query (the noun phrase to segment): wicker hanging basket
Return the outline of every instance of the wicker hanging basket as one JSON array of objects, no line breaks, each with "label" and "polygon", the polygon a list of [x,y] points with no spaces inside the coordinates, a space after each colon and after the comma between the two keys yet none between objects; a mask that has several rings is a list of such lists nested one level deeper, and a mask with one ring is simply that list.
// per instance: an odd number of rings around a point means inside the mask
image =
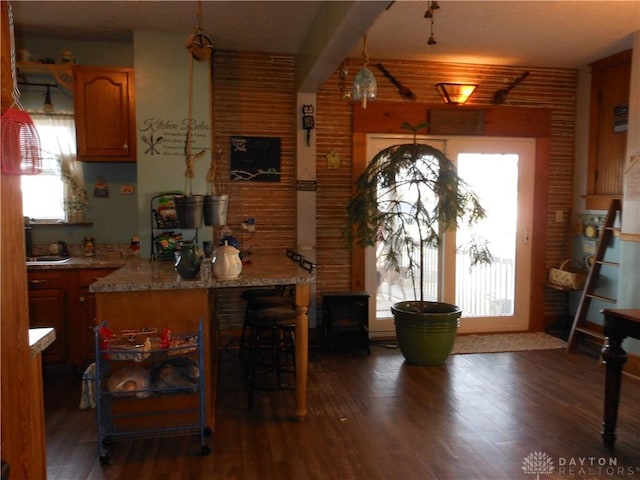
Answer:
[{"label": "wicker hanging basket", "polygon": [[583,288],[587,277],[587,272],[583,270],[575,270],[568,266],[572,259],[567,259],[562,262],[559,268],[551,268],[549,275],[549,281],[552,285],[563,288],[574,290],[579,290]]},{"label": "wicker hanging basket", "polygon": [[16,74],[13,17],[9,6],[9,18],[11,62],[11,71],[13,86],[12,90],[13,104],[1,116],[1,160],[0,169],[2,173],[13,175],[34,175],[42,172],[42,158],[40,141],[38,133],[29,114],[23,108],[19,101],[20,93],[17,85]]},{"label": "wicker hanging basket", "polygon": [[2,116],[1,121],[2,152],[1,165],[2,173],[14,175],[34,175],[42,172],[42,159],[40,142],[38,134],[31,118],[27,112],[14,108],[8,108]]}]

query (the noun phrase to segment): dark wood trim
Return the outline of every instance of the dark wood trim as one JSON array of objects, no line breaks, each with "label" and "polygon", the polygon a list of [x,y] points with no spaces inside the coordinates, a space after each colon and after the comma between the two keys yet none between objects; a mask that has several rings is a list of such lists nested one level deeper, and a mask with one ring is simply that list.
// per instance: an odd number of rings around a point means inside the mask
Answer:
[{"label": "dark wood trim", "polygon": [[589,66],[594,70],[609,68],[616,65],[625,64],[630,62],[632,57],[632,49],[628,49],[591,63]]},{"label": "dark wood trim", "polygon": [[416,103],[408,104],[393,102],[377,102],[368,104],[366,110],[358,103],[353,105],[353,133],[359,132],[370,133],[411,133],[400,127],[405,122],[414,125],[428,121],[430,110],[434,109],[441,110],[445,109],[458,110],[481,110],[485,112],[485,127],[483,136],[522,137],[551,137],[551,110],[546,108],[506,107],[483,106],[479,107],[456,106],[437,104],[424,104]]},{"label": "dark wood trim", "polygon": [[622,194],[614,194],[610,195],[606,194],[588,194],[583,196],[586,200],[586,208],[590,210],[600,210],[607,211],[613,200],[622,200]]},{"label": "dark wood trim", "polygon": [[546,282],[546,269],[545,262],[546,254],[545,247],[547,238],[546,221],[548,206],[548,182],[549,163],[551,156],[551,137],[537,137],[536,141],[533,206],[531,241],[532,241],[531,260],[529,324],[529,331],[542,331],[548,326],[544,324],[545,309],[544,296],[544,289]]}]

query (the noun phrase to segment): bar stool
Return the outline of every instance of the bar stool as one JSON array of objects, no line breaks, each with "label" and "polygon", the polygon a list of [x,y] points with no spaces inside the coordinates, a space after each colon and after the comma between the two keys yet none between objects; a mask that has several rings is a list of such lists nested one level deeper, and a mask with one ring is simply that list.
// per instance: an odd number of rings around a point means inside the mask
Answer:
[{"label": "bar stool", "polygon": [[239,354],[241,357],[244,350],[248,349],[246,338],[247,324],[251,311],[267,308],[276,307],[284,307],[293,306],[293,301],[291,297],[285,294],[285,286],[276,286],[274,287],[268,287],[249,289],[242,292],[241,297],[246,303],[245,315],[243,323],[240,341]]},{"label": "bar stool", "polygon": [[[250,311],[246,322],[250,332],[249,355],[247,378],[248,394],[248,411],[252,408],[254,389],[271,391],[288,390],[295,390],[295,327],[296,311],[291,307],[274,307],[254,310]],[[290,376],[292,380],[286,383],[282,380],[284,375]]]}]

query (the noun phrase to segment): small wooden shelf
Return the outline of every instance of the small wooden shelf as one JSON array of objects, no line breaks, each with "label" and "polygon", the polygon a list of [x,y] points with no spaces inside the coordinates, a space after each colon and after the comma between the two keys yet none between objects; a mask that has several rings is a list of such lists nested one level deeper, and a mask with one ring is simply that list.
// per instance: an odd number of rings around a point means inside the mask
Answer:
[{"label": "small wooden shelf", "polygon": [[79,222],[75,223],[61,222],[36,222],[34,223],[29,223],[29,226],[33,228],[34,227],[89,227],[93,226],[93,222]]},{"label": "small wooden shelf", "polygon": [[45,75],[49,74],[53,76],[58,84],[70,92],[73,90],[73,72],[71,64],[51,64],[28,62],[17,62],[16,66],[20,74],[32,74]]}]

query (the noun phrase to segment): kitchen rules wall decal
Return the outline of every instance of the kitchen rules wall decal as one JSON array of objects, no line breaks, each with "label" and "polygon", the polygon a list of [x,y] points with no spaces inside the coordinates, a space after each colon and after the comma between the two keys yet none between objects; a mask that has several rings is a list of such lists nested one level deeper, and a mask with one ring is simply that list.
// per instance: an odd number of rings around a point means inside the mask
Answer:
[{"label": "kitchen rules wall decal", "polygon": [[[157,117],[151,117],[145,119],[139,123],[138,129],[140,133],[139,137],[144,147],[142,151],[145,156],[174,156],[185,157],[185,139],[189,120],[185,118],[180,120]],[[199,152],[203,150],[209,151],[210,147],[209,134],[210,127],[208,122],[194,118],[192,121],[192,148],[193,152]]]},{"label": "kitchen rules wall decal", "polygon": [[231,154],[230,163],[230,179],[233,181],[248,181],[279,182],[281,175],[280,161],[281,149],[281,139],[276,137],[260,137],[232,136],[230,142],[230,150]]}]

